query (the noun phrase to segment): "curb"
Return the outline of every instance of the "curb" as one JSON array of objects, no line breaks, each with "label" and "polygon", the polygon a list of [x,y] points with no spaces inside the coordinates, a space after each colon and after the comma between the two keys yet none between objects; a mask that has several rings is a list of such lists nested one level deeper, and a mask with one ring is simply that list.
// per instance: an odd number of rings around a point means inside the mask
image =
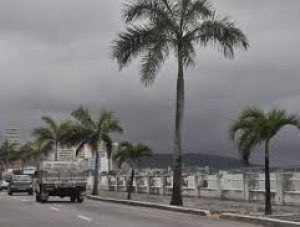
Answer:
[{"label": "curb", "polygon": [[273,218],[261,217],[256,217],[244,215],[235,214],[231,213],[223,213],[219,215],[220,220],[221,219],[224,219],[241,222],[248,223],[257,224],[269,227],[300,227],[300,222],[296,222],[286,221],[278,219]]},{"label": "curb", "polygon": [[87,198],[91,200],[95,200],[104,202],[108,202],[121,204],[133,206],[138,206],[142,207],[153,208],[170,211],[185,213],[194,214],[202,216],[210,216],[210,212],[205,210],[195,209],[190,208],[173,206],[160,204],[156,203],[139,201],[126,200],[122,200],[111,198],[95,196],[88,195]]}]

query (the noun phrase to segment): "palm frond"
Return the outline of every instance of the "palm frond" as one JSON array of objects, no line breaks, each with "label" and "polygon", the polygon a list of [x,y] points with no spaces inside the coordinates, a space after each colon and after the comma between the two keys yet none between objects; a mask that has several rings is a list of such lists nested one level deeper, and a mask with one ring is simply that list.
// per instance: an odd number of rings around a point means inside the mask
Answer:
[{"label": "palm frond", "polygon": [[[92,134],[82,140],[79,144],[76,150],[76,157],[81,150],[82,150],[84,146],[88,144],[92,145],[96,143],[98,143],[98,133],[93,133],[95,134]],[[94,151],[97,152],[97,151],[98,150]]]},{"label": "palm frond", "polygon": [[101,112],[98,122],[98,131],[99,129],[102,133],[106,133],[106,134],[114,132],[120,133],[124,132],[123,131],[122,127],[121,127],[118,119],[114,116],[114,112],[108,109],[103,109]]},{"label": "palm frond", "polygon": [[109,160],[111,157],[112,152],[113,144],[112,140],[109,135],[104,133],[105,134],[101,134],[101,140],[104,142],[106,149],[108,157]]},{"label": "palm frond", "polygon": [[92,120],[90,112],[85,108],[81,105],[80,104],[79,108],[71,113],[72,116],[81,123],[81,125],[86,127],[89,128],[95,127],[95,126]]},{"label": "palm frond", "polygon": [[57,129],[57,125],[53,119],[51,117],[47,116],[42,116],[42,118],[41,118],[43,122],[45,122],[47,126],[49,126],[48,128],[53,132],[51,133],[56,133]]},{"label": "palm frond", "polygon": [[132,1],[128,4],[126,4],[123,13],[123,17],[127,23],[137,20],[143,20],[145,19],[150,21],[151,22],[158,21],[167,25],[168,29],[172,29],[175,32],[179,31],[176,23],[174,19],[173,11],[171,7],[172,5],[170,1],[168,0],[134,0],[136,1]]},{"label": "palm frond", "polygon": [[50,129],[42,127],[37,128],[33,129],[33,130],[31,135],[36,138],[40,140],[53,140],[57,139],[55,137],[50,130]]},{"label": "palm frond", "polygon": [[131,63],[132,59],[136,58],[139,54],[143,53],[150,45],[154,43],[158,36],[159,32],[156,27],[150,26],[144,26],[138,25],[140,26],[128,26],[125,31],[119,34],[118,40],[114,41],[112,49],[112,58],[117,60],[120,68],[121,69]]},{"label": "palm frond", "polygon": [[183,59],[183,63],[185,67],[193,66],[195,65],[196,51],[194,45],[193,46],[192,42],[184,41],[183,46],[183,53],[182,51]]},{"label": "palm frond", "polygon": [[169,49],[167,44],[167,40],[162,37],[160,37],[155,43],[147,48],[147,53],[146,55],[142,57],[142,63],[140,71],[141,71],[141,81],[145,86],[152,85],[152,84],[158,72],[165,60],[169,55]]},{"label": "palm frond", "polygon": [[198,42],[204,46],[211,43],[228,58],[234,58],[234,48],[240,48],[244,50],[248,50],[249,44],[247,38],[244,33],[231,22],[226,18],[219,19],[214,16],[209,20],[205,21],[199,26],[198,26],[192,31],[186,34],[187,38],[192,38],[193,40]]},{"label": "palm frond", "polygon": [[207,19],[213,16],[214,10],[213,10],[211,2],[207,0],[198,0],[194,1],[190,0],[187,0],[187,10],[186,10],[184,15],[183,16],[184,22],[183,27],[188,26],[189,29],[190,25],[190,24],[194,25],[201,19]]},{"label": "palm frond", "polygon": [[137,154],[136,154],[139,158],[144,157],[150,157],[154,154],[153,153],[150,147],[147,146],[143,144],[137,144],[136,147]]},{"label": "palm frond", "polygon": [[282,109],[274,108],[269,112],[268,117],[269,122],[270,132],[271,137],[275,136],[281,128],[282,128],[289,125],[292,126],[294,126],[300,130],[300,119],[298,115],[294,114],[288,114],[286,110]]}]

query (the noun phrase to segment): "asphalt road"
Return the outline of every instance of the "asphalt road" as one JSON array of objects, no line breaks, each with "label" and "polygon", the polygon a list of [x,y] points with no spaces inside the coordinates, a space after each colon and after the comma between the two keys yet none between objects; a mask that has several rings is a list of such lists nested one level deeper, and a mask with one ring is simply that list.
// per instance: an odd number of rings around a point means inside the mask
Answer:
[{"label": "asphalt road", "polygon": [[11,196],[7,196],[6,192],[1,192],[0,199],[0,227],[41,227],[92,227],[96,226],[107,227],[122,227],[126,226],[135,227],[196,227],[253,227],[256,225],[251,225],[221,220],[210,219],[193,215],[177,213],[153,209],[137,207],[133,207],[122,205],[87,200],[81,204],[71,203],[67,200],[57,199],[55,202],[53,198],[46,204],[35,203],[35,196],[28,196],[23,194]]}]

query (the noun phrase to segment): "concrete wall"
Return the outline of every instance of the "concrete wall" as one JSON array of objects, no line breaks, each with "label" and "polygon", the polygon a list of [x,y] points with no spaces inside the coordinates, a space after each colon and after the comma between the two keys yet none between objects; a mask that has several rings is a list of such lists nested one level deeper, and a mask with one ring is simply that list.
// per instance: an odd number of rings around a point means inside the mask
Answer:
[{"label": "concrete wall", "polygon": [[[265,197],[265,182],[264,173],[231,173],[223,171],[216,174],[191,174],[183,177],[183,181],[182,192],[183,196],[204,197],[227,200],[254,201],[264,201]],[[270,174],[271,182],[271,196],[272,202],[281,205],[300,205],[300,173],[296,172],[278,172]],[[153,176],[136,176],[134,180],[134,192],[139,193],[158,195],[171,195],[173,184],[173,177],[169,175],[157,175]],[[99,182],[101,190],[127,191],[126,182],[129,182],[130,177],[125,175],[113,176],[101,175]]]}]

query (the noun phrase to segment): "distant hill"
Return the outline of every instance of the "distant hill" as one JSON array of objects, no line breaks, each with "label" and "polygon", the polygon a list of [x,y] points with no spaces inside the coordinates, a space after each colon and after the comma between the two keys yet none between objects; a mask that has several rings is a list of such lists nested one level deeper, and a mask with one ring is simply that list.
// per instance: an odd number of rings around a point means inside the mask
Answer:
[{"label": "distant hill", "polygon": [[[193,168],[198,167],[202,167],[209,166],[210,169],[220,170],[233,169],[241,168],[246,167],[243,162],[243,161],[238,159],[229,157],[223,156],[204,154],[185,154],[183,158],[183,162],[185,167],[193,169]],[[172,165],[172,159],[173,155],[171,154],[157,154],[152,157],[153,158],[142,159],[139,164],[139,167],[144,168],[148,167],[153,168],[167,169],[168,167]]]}]

